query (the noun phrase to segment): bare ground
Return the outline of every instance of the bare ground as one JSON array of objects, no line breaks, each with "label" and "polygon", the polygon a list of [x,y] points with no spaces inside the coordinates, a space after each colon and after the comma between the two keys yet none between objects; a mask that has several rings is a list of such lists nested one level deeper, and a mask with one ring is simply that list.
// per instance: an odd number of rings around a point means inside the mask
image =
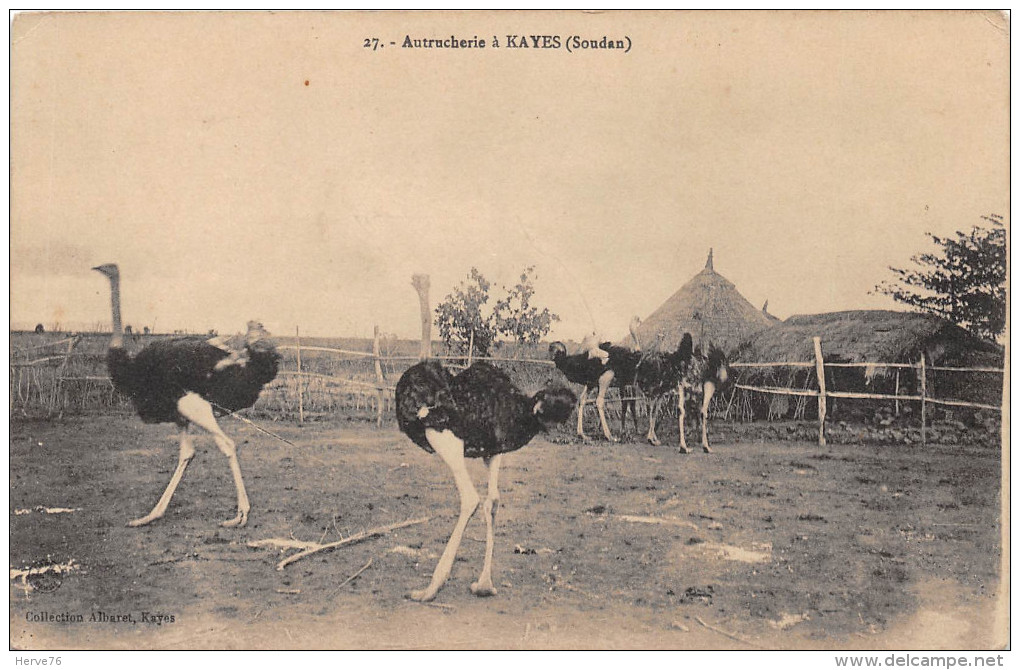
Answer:
[{"label": "bare ground", "polygon": [[[316,648],[320,649],[403,648],[670,648],[990,648],[1007,642],[998,614],[1000,449],[969,445],[887,446],[717,440],[715,453],[681,456],[664,446],[538,440],[504,460],[495,553],[496,597],[479,600],[467,591],[482,564],[484,526],[477,515],[468,530],[451,578],[432,606],[411,602],[405,594],[426,584],[456,518],[457,500],[451,477],[439,459],[418,449],[391,426],[379,430],[360,422],[266,425],[297,445],[292,447],[227,418],[222,425],[237,439],[253,509],[247,528],[223,530],[217,523],[233,516],[235,499],[227,464],[209,439],[198,438],[198,452],[164,518],[144,528],[126,528],[125,522],[148,512],[177,464],[175,431],[169,426],[145,426],[132,416],[103,416],[11,424],[11,569],[74,561],[76,570],[27,590],[21,579],[11,579],[11,646],[18,648]],[[373,527],[431,514],[432,520],[275,569],[280,550],[249,548],[247,542],[271,537],[328,542]],[[82,623],[37,621],[43,615],[83,614]],[[89,621],[98,613],[130,615],[128,622]],[[471,463],[479,491],[485,494],[481,463]],[[143,615],[173,615],[173,622],[143,622]],[[353,581],[339,586],[371,559],[371,565]],[[37,508],[70,508],[78,511],[49,513]]]}]

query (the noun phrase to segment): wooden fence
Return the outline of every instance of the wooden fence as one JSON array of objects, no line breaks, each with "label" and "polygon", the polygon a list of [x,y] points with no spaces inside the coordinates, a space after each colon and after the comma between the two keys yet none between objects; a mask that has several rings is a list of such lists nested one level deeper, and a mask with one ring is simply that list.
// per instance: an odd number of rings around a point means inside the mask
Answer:
[{"label": "wooden fence", "polygon": [[[377,325],[368,351],[338,346],[321,346],[320,338],[303,338],[299,329],[277,348],[283,357],[278,377],[266,387],[252,411],[258,415],[273,419],[294,417],[301,423],[319,416],[369,414],[379,426],[394,406],[395,381],[404,370],[419,359],[419,355],[403,354],[408,342],[393,343],[382,336]],[[130,411],[130,403],[114,390],[107,373],[105,359],[110,334],[93,333],[66,337],[62,335],[24,336],[10,351],[10,411],[26,415],[60,416],[66,412],[102,411],[112,409]],[[524,356],[474,356],[473,346],[466,354],[443,353],[432,357],[446,362],[451,368],[463,368],[477,360],[551,368],[553,362]],[[131,349],[140,348],[167,335],[136,336]],[[525,382],[537,383],[539,376],[523,370]]]},{"label": "wooden fence", "polygon": [[[297,330],[293,343],[278,346],[285,358],[278,378],[268,387],[254,410],[275,417],[295,416],[303,423],[310,412],[327,415],[345,411],[367,411],[379,426],[394,407],[394,381],[404,369],[419,359],[420,355],[383,353],[379,327],[375,327],[371,351],[305,344]],[[875,362],[843,363],[824,362],[820,338],[816,343],[815,361],[751,362],[732,362],[732,368],[813,368],[819,388],[794,388],[736,383],[734,387],[748,392],[818,399],[819,444],[825,444],[827,398],[893,401],[897,406],[902,402],[915,402],[920,404],[922,443],[926,442],[929,406],[945,406],[1001,411],[1000,405],[934,397],[930,391],[929,372],[1004,374],[1002,369],[991,367],[950,367],[929,365],[922,355],[916,364]],[[88,337],[72,336],[11,350],[10,410],[42,409],[48,416],[59,415],[65,411],[129,407],[114,391],[105,371],[105,336]],[[898,370],[895,393],[871,393],[838,390],[825,386],[825,368],[886,368]],[[525,357],[475,356],[471,346],[467,354],[445,354],[434,356],[452,367],[465,367],[475,360],[553,368],[550,360]],[[899,393],[899,370],[914,370],[918,381],[916,393]],[[610,398],[612,406],[625,398]],[[322,365],[322,355],[332,360]],[[539,378],[533,375],[531,381],[538,384]],[[316,357],[308,366],[310,354]],[[725,407],[733,403],[732,395]]]},{"label": "wooden fence", "polygon": [[[414,362],[429,357],[447,361],[451,367],[465,367],[476,360],[549,367],[553,361],[526,357],[474,356],[473,338],[466,355],[450,354],[432,356],[431,315],[428,297],[429,279],[424,275],[415,275],[412,284],[419,295],[422,331],[418,355],[385,353],[379,327],[375,327],[370,351],[305,344],[297,328],[293,344],[283,344],[278,347],[286,356],[277,379],[268,386],[254,409],[275,416],[297,414],[298,422],[304,422],[310,410],[330,415],[345,406],[336,396],[336,390],[346,395],[347,407],[371,411],[378,426],[394,404],[394,379]],[[738,389],[756,393],[818,398],[819,444],[825,445],[825,428],[828,398],[892,400],[898,408],[900,402],[920,403],[922,444],[927,441],[928,405],[936,405],[1002,411],[998,405],[932,397],[929,391],[928,372],[1004,374],[1001,368],[975,367],[945,367],[928,365],[923,354],[917,363],[825,363],[820,338],[815,337],[813,361],[757,362],[731,362],[732,368],[814,368],[818,389],[735,384],[734,395]],[[90,339],[79,335],[53,340],[30,338],[27,346],[11,348],[10,410],[44,409],[49,416],[56,415],[77,404],[83,409],[127,405],[114,391],[105,371],[105,346],[108,337],[97,334]],[[888,368],[897,370],[895,392],[890,394],[834,390],[826,387],[825,368]],[[898,373],[902,368],[917,371],[918,394],[900,394]],[[726,404],[726,417],[734,398],[732,394]],[[291,370],[289,351],[295,354]],[[134,339],[160,338],[134,335]],[[526,382],[537,383],[538,377],[532,377]],[[84,341],[92,340],[81,350]],[[101,336],[102,346],[96,346]]]},{"label": "wooden fence", "polygon": [[[281,351],[294,351],[296,355],[296,370],[281,369],[278,376],[282,378],[317,379],[328,383],[351,386],[373,396],[374,400],[373,406],[377,425],[381,425],[387,405],[392,405],[395,386],[383,372],[384,363],[392,369],[407,367],[420,360],[420,355],[381,355],[380,328],[375,325],[371,352],[329,347],[302,345],[299,328],[295,335],[295,344],[278,346]],[[371,364],[374,371],[374,379],[338,376],[303,370],[302,355],[309,352],[324,353],[340,359],[352,359]],[[448,361],[449,367],[465,368],[475,361],[534,364],[544,366],[553,366],[553,361],[521,357],[474,356],[472,345],[466,355],[448,354],[431,356],[432,359]],[[298,421],[303,422],[305,418],[305,397],[307,390],[305,384],[299,383],[296,390]]]},{"label": "wooden fence", "polygon": [[[734,362],[729,365],[736,368],[789,367],[815,368],[818,390],[744,385],[738,383],[733,385],[738,389],[754,392],[783,395],[818,397],[819,445],[825,446],[826,398],[893,400],[896,404],[902,401],[915,401],[920,403],[921,415],[921,444],[926,444],[927,432],[927,408],[928,404],[1000,411],[1002,406],[965,401],[934,398],[928,394],[927,372],[932,371],[1004,374],[1004,369],[985,367],[949,367],[928,365],[923,353],[917,363],[875,363],[869,362],[847,363],[826,363],[823,357],[820,337],[813,337],[815,360],[810,362]],[[919,391],[917,395],[904,395],[899,393],[899,377],[897,372],[896,393],[889,394],[837,391],[826,389],[824,368],[874,368],[911,369],[918,371]]]}]

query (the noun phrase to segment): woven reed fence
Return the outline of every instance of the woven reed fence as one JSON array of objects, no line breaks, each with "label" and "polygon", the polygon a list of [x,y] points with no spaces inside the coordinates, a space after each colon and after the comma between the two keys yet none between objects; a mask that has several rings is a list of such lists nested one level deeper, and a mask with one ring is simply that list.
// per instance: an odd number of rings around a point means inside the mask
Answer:
[{"label": "woven reed fence", "polygon": [[[278,347],[283,358],[279,375],[265,390],[249,414],[273,420],[311,421],[339,417],[371,419],[379,425],[394,412],[394,386],[403,371],[420,359],[412,350],[419,343],[381,335],[378,327],[372,340],[344,340],[351,346],[362,345],[364,349],[322,345],[322,338],[302,340],[299,333]],[[878,400],[894,403],[898,415],[901,404],[912,403],[920,408],[923,443],[932,407],[959,407],[999,412],[1002,405],[935,397],[930,390],[932,373],[1003,375],[1002,368],[932,366],[922,356],[917,363],[825,363],[818,340],[815,361],[731,362],[734,369],[763,368],[808,369],[816,373],[804,378],[816,388],[751,385],[737,382],[728,394],[717,396],[712,405],[713,418],[752,418],[735,407],[737,391],[795,398],[802,419],[806,402],[818,403],[819,444],[824,444],[829,399]],[[45,416],[116,410],[131,411],[130,403],[114,390],[106,373],[106,348],[110,336],[99,333],[77,335],[20,333],[12,336],[10,375],[10,411],[15,414]],[[463,367],[475,360],[487,360],[507,369],[521,387],[538,387],[551,377],[564,381],[550,361],[523,355],[478,357],[469,349],[467,355],[448,353],[433,356],[453,367]],[[896,383],[893,393],[870,393],[826,387],[826,375],[817,371],[835,368],[896,369]],[[643,398],[627,389],[622,392],[614,390],[607,403],[609,418],[618,418],[623,398]],[[899,383],[899,371],[912,370],[915,390],[906,392]],[[146,335],[133,337],[138,348],[164,336]],[[674,403],[666,403],[664,413],[675,414]],[[642,416],[647,416],[647,403],[637,403]],[[585,411],[593,411],[594,398],[589,398]]]},{"label": "woven reed fence", "polygon": [[[536,357],[542,345],[516,349],[513,356],[474,356],[473,337],[466,353],[433,354],[428,275],[414,275],[411,282],[419,296],[421,316],[421,340],[416,342],[383,335],[377,325],[372,340],[302,338],[297,328],[293,338],[280,338],[279,350],[283,356],[279,375],[264,390],[255,406],[245,412],[274,420],[295,419],[300,422],[339,415],[372,419],[379,425],[393,413],[395,380],[412,364],[425,358],[439,358],[452,367],[465,367],[475,360],[488,360],[505,369],[522,389],[541,387],[549,379],[565,380],[549,360]],[[729,394],[716,396],[710,410],[713,417],[754,419],[752,409],[733,405],[738,392],[796,398],[801,419],[809,399],[817,398],[819,443],[824,445],[828,398],[892,401],[898,415],[900,403],[917,403],[920,407],[922,443],[926,438],[930,406],[1002,411],[1000,405],[933,396],[929,377],[932,373],[1003,374],[1002,368],[930,366],[922,355],[918,363],[824,362],[820,338],[815,337],[815,361],[771,362],[731,362],[735,370],[750,368],[814,369],[814,388],[793,388],[796,375],[791,375],[787,387],[735,383]],[[66,413],[130,408],[129,402],[114,390],[105,370],[105,354],[110,335],[99,333],[68,335],[12,333],[10,361],[10,413],[56,416]],[[894,393],[872,393],[826,388],[826,368],[896,369]],[[623,399],[636,398],[628,388],[609,397],[608,414],[618,418]],[[917,389],[915,393],[901,392],[899,371],[905,369],[913,371]],[[130,335],[130,347],[139,349],[152,340],[168,336]],[[664,412],[676,413],[675,403],[667,403]],[[647,403],[638,403],[643,415],[647,415]]]},{"label": "woven reed fence", "polygon": [[[293,337],[278,338],[282,364],[277,378],[265,387],[256,405],[245,413],[276,421],[288,420],[311,421],[338,417],[376,420],[377,425],[394,416],[394,387],[402,372],[419,360],[419,343],[381,334],[377,327],[373,339],[339,338],[302,338],[297,331]],[[10,411],[14,415],[51,417],[90,412],[131,411],[130,402],[114,390],[106,369],[106,351],[110,337],[108,333],[68,334],[13,333],[10,357]],[[475,360],[487,360],[507,370],[522,387],[540,386],[553,370],[551,361],[530,357],[531,350],[516,350],[513,355],[478,357],[471,351],[466,354],[446,353],[434,356],[454,368],[462,368]],[[128,335],[128,350],[136,351],[166,335]]]},{"label": "woven reed fence", "polygon": [[[750,385],[735,383],[734,388],[752,392],[803,398],[817,398],[818,418],[818,445],[826,445],[827,398],[893,401],[898,414],[900,403],[915,402],[920,408],[921,443],[926,444],[930,406],[955,407],[1002,412],[1002,406],[958,399],[938,398],[931,395],[929,375],[933,372],[1003,375],[1004,369],[989,367],[950,367],[929,365],[922,353],[917,363],[857,362],[845,363],[826,363],[823,356],[821,338],[814,337],[815,360],[807,362],[731,362],[733,368],[764,368],[771,367],[794,368],[813,368],[815,372],[814,379],[818,389]],[[827,387],[825,370],[827,369],[862,368],[872,371],[881,368],[896,370],[894,393],[870,393],[854,391],[838,391]],[[910,370],[915,372],[917,392],[913,393],[900,393],[900,370]]]}]

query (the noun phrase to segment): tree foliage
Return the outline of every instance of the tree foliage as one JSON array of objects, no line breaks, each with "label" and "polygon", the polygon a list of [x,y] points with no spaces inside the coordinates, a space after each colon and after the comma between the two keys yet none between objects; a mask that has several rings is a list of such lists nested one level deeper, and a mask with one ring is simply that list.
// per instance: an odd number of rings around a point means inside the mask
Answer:
[{"label": "tree foliage", "polygon": [[519,345],[536,343],[549,333],[553,322],[559,320],[559,316],[550,312],[547,308],[540,309],[531,303],[535,291],[533,274],[535,270],[534,266],[529,266],[521,273],[518,283],[510,289],[504,288],[506,295],[496,303],[494,314],[495,325],[498,333]]},{"label": "tree foliage", "polygon": [[493,345],[500,336],[519,344],[535,343],[548,334],[553,322],[559,320],[558,315],[552,313],[546,308],[539,308],[532,304],[535,293],[534,280],[534,267],[529,266],[521,273],[518,283],[512,288],[503,287],[504,296],[496,301],[491,308],[487,308],[490,298],[491,284],[476,268],[472,268],[466,280],[462,281],[435,309],[436,321],[440,336],[449,347],[463,353],[468,351],[473,333],[474,354],[481,356],[489,355]]},{"label": "tree foliage", "polygon": [[931,233],[926,233],[937,247],[936,251],[913,256],[911,260],[916,267],[905,269],[890,267],[896,278],[878,285],[873,292],[890,296],[895,300],[925,312],[933,313],[961,326],[981,337],[994,339],[1004,331],[1006,314],[1006,233],[1001,216],[982,216],[989,227],[975,225],[969,233],[958,231],[955,237],[940,237]]}]

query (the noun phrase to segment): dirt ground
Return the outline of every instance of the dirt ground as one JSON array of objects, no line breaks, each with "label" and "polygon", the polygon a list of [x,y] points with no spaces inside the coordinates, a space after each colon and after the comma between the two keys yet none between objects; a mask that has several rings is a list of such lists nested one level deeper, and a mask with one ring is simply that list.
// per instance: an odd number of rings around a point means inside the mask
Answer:
[{"label": "dirt ground", "polygon": [[[504,458],[495,551],[496,596],[480,600],[467,591],[482,564],[484,524],[478,514],[469,526],[452,576],[431,606],[407,600],[408,591],[425,586],[456,518],[457,500],[452,480],[441,460],[417,448],[391,425],[379,430],[364,422],[265,425],[297,445],[292,447],[229,418],[221,423],[237,440],[253,510],[247,528],[223,530],[217,523],[234,515],[235,497],[226,462],[209,438],[197,439],[198,452],[164,518],[144,528],[125,528],[125,521],[147,514],[169,479],[178,459],[175,432],[171,426],[145,426],[132,415],[13,422],[10,447],[10,568],[74,562],[62,578],[11,579],[11,646],[22,649],[107,648],[525,649],[990,648],[1006,641],[999,613],[1000,517],[1000,449],[969,445],[887,446],[734,441],[720,428],[713,454],[682,455],[638,442],[582,444],[556,434]],[[275,563],[290,552],[246,546],[251,541],[273,537],[330,542],[366,529],[424,516],[432,520],[295,562],[279,572]],[[472,461],[474,479],[484,496],[483,466]],[[83,615],[83,622],[45,621],[66,614]],[[92,621],[121,613],[128,621]],[[356,579],[342,583],[372,560]]]}]

